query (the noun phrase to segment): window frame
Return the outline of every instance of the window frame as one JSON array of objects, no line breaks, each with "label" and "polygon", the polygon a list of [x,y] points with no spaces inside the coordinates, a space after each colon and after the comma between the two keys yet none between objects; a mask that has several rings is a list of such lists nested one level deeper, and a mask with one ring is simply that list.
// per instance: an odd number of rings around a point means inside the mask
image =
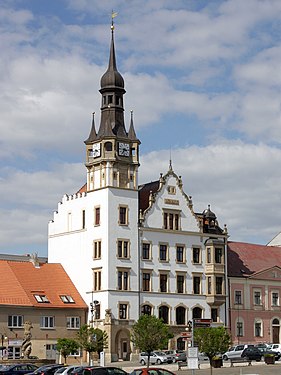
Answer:
[{"label": "window frame", "polygon": [[69,330],[76,330],[80,329],[81,325],[81,320],[80,316],[67,316],[66,319],[66,328]]},{"label": "window frame", "polygon": [[118,239],[117,240],[117,258],[122,259],[129,259],[130,257],[130,240],[128,239],[124,239],[120,238]]},{"label": "window frame", "polygon": [[120,320],[128,320],[129,318],[129,303],[127,302],[119,302],[118,311],[118,316]]},{"label": "window frame", "polygon": [[94,260],[101,259],[102,242],[101,239],[98,239],[93,241],[93,258]]},{"label": "window frame", "polygon": [[[197,274],[193,274],[192,279],[192,294],[195,295],[201,295],[202,293],[202,275]],[[195,280],[199,279],[199,292],[197,293],[195,293]]]},{"label": "window frame", "polygon": [[101,224],[101,210],[100,206],[95,206],[94,209],[94,226],[100,226]]},{"label": "window frame", "polygon": [[[121,226],[128,226],[129,222],[129,218],[128,211],[129,210],[127,205],[119,205],[118,210],[118,224]],[[122,211],[125,210],[124,212]]]},{"label": "window frame", "polygon": [[168,293],[169,289],[169,276],[168,272],[160,272],[159,275],[159,292],[162,293]]},{"label": "window frame", "polygon": [[181,244],[177,244],[176,247],[176,263],[181,263],[179,264],[185,263],[186,259],[185,252],[185,246]]},{"label": "window frame", "polygon": [[[271,292],[271,306],[274,307],[279,307],[280,305],[280,300],[279,291],[274,291],[276,290],[272,291]],[[274,299],[277,302],[275,303],[274,304]],[[275,294],[277,298],[274,297]]]},{"label": "window frame", "polygon": [[[195,264],[201,264],[202,262],[202,258],[201,254],[202,252],[200,247],[198,246],[192,246],[192,263]],[[195,257],[195,251],[198,250],[198,254],[196,254],[198,258],[198,261],[194,261],[196,260]]]},{"label": "window frame", "polygon": [[130,269],[122,268],[118,268],[117,271],[117,290],[122,291],[129,291],[130,289]]},{"label": "window frame", "polygon": [[[168,262],[169,260],[169,250],[168,250],[169,248],[167,243],[159,243],[159,262]],[[165,259],[161,256],[165,253]]]},{"label": "window frame", "polygon": [[[55,316],[41,316],[40,319],[40,329],[54,329],[56,328],[55,323]],[[45,324],[46,323],[48,324]]]},{"label": "window frame", "polygon": [[98,269],[93,269],[93,291],[101,291],[102,279],[102,269],[100,268],[96,268]]},{"label": "window frame", "polygon": [[24,316],[22,315],[8,315],[8,328],[23,328],[24,320]]},{"label": "window frame", "polygon": [[[142,242],[142,260],[151,260],[151,243],[149,242]],[[148,257],[143,256],[145,255],[143,254],[148,253]],[[144,248],[144,247],[149,247],[145,249]]]},{"label": "window frame", "polygon": [[[176,292],[179,294],[185,294],[186,282],[186,275],[182,273],[176,273]],[[182,282],[180,282],[179,278],[182,278]],[[183,287],[182,288],[183,289],[180,289],[180,287],[179,286]],[[179,291],[181,290],[182,290],[183,291]]]},{"label": "window frame", "polygon": [[[142,270],[142,291],[145,292],[150,292],[152,289],[152,270]],[[145,276],[148,276],[148,278],[145,278]],[[147,286],[148,284],[148,288],[146,288]]]}]

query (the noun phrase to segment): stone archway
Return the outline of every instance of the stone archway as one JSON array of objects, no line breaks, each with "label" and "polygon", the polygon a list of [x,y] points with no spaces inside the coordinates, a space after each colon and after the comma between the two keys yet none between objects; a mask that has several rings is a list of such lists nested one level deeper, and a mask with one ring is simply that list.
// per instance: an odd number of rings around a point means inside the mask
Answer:
[{"label": "stone archway", "polygon": [[118,355],[118,359],[125,360],[130,360],[131,349],[130,342],[130,333],[128,329],[120,329],[117,333],[115,337],[115,351]]}]

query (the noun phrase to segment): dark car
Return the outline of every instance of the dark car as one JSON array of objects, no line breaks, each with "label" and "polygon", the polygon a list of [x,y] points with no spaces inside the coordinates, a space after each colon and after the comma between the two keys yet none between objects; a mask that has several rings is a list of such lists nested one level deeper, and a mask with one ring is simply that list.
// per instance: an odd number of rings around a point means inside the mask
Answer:
[{"label": "dark car", "polygon": [[246,358],[250,360],[252,360],[261,361],[262,355],[259,349],[255,347],[249,347],[244,349],[241,355],[242,358]]},{"label": "dark car", "polygon": [[38,368],[33,372],[30,374],[35,375],[52,375],[60,368],[65,366],[61,364],[54,364],[52,365],[45,365]]},{"label": "dark car", "polygon": [[118,367],[105,366],[103,367],[97,367],[85,368],[83,371],[83,375],[128,375],[128,373],[120,368]]},{"label": "dark car", "polygon": [[130,374],[131,375],[175,375],[175,373],[171,371],[167,370],[163,368],[151,367],[147,368],[138,368],[133,370]]},{"label": "dark car", "polygon": [[280,359],[281,355],[281,353],[279,352],[273,351],[267,348],[267,346],[256,346],[259,351],[260,351],[262,358],[263,359],[265,354],[273,354],[275,355],[275,359],[276,361]]},{"label": "dark car", "polygon": [[34,372],[34,371],[39,368],[35,365],[31,364],[26,363],[28,364],[2,364],[0,368],[0,374],[3,375],[21,375],[28,374]]}]

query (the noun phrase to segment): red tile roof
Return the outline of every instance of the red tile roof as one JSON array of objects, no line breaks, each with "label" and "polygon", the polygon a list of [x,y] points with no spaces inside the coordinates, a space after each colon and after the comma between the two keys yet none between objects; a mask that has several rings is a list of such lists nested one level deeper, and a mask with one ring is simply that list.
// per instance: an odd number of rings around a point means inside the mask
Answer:
[{"label": "red tile roof", "polygon": [[[87,306],[64,269],[60,264],[56,264],[42,263],[38,268],[34,266],[32,262],[27,262],[0,260],[0,305],[10,305],[33,306],[40,308],[87,308]],[[34,296],[35,294],[40,295],[45,295],[48,299],[50,303],[43,303],[37,302]],[[75,303],[64,303],[59,296],[67,295],[72,297]]]},{"label": "red tile roof", "polygon": [[228,276],[241,276],[248,276],[254,273],[276,266],[281,267],[281,247],[259,245],[240,242],[234,242],[228,241],[228,252],[227,256],[228,266]]}]

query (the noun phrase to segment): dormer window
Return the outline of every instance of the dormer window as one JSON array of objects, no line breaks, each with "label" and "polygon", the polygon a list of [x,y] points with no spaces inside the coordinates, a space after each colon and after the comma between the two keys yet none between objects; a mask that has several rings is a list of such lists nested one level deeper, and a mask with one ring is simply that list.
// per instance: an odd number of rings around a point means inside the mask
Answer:
[{"label": "dormer window", "polygon": [[180,217],[179,213],[169,211],[171,212],[164,212],[163,215],[163,225],[164,229],[173,230],[179,230],[179,223]]},{"label": "dormer window", "polygon": [[37,302],[40,303],[50,303],[50,302],[47,297],[46,295],[40,294],[34,294],[34,296]]},{"label": "dormer window", "polygon": [[69,295],[61,295],[60,297],[62,301],[62,302],[67,303],[75,303],[74,299]]}]

